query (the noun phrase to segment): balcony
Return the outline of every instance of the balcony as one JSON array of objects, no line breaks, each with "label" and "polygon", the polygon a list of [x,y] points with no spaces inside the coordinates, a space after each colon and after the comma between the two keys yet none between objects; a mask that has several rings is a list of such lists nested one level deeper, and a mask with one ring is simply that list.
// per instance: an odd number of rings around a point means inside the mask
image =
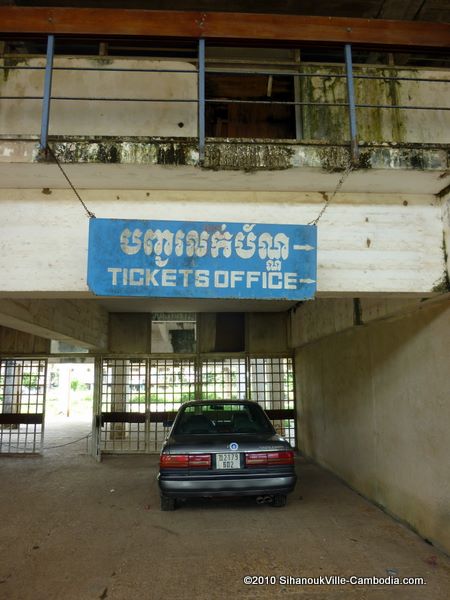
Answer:
[{"label": "balcony", "polygon": [[273,191],[333,192],[338,188],[350,193],[394,193],[437,194],[450,185],[448,150],[450,146],[449,110],[449,68],[442,57],[411,56],[409,64],[396,64],[394,53],[376,53],[359,48],[353,52],[350,46],[296,50],[277,48],[238,48],[189,43],[181,47],[108,48],[108,54],[93,56],[93,41],[76,44],[58,37],[54,46],[45,48],[45,39],[27,45],[10,43],[0,65],[3,75],[0,87],[0,186],[4,188],[63,188],[68,186],[55,164],[55,156],[78,189],[262,190]]}]

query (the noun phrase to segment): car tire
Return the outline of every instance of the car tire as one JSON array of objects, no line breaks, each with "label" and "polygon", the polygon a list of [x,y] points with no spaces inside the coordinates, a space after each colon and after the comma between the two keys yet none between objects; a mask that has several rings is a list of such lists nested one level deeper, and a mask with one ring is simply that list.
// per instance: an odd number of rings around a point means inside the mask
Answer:
[{"label": "car tire", "polygon": [[160,498],[160,505],[161,511],[172,511],[176,509],[176,499],[174,498],[169,497],[161,495]]},{"label": "car tire", "polygon": [[278,494],[274,495],[273,500],[271,504],[271,506],[276,507],[284,507],[286,504],[287,500],[287,496],[283,494]]}]

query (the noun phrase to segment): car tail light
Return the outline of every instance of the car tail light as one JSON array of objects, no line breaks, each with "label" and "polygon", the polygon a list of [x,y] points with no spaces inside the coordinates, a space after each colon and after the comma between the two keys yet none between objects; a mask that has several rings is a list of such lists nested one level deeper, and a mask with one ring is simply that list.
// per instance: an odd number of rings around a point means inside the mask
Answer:
[{"label": "car tail light", "polygon": [[189,464],[189,455],[178,455],[162,454],[160,457],[160,468],[188,468]]},{"label": "car tail light", "polygon": [[250,467],[265,466],[267,465],[267,453],[247,453],[245,456],[245,464]]},{"label": "car tail light", "polygon": [[162,454],[160,458],[160,468],[211,468],[211,454],[194,454],[190,455],[186,454],[180,455]]},{"label": "car tail light", "polygon": [[189,455],[189,468],[211,468],[211,454],[198,454],[196,455]]},{"label": "car tail light", "polygon": [[280,451],[278,452],[267,452],[268,461],[268,465],[294,465],[294,451]]},{"label": "car tail light", "polygon": [[276,451],[278,452],[256,453],[247,453],[245,457],[245,463],[247,467],[269,466],[286,465],[294,465],[294,451]]}]

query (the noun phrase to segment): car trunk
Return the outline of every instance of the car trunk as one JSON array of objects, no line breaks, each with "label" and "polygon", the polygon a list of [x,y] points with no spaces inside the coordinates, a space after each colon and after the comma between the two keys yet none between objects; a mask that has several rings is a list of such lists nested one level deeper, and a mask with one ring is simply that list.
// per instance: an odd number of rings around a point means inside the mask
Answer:
[{"label": "car trunk", "polygon": [[[190,454],[242,452],[261,452],[291,449],[280,436],[270,433],[265,433],[257,434],[253,433],[251,434],[221,434],[175,435],[170,438],[170,443],[165,447],[165,451],[174,454]],[[230,448],[230,444],[237,444],[237,446]]]}]

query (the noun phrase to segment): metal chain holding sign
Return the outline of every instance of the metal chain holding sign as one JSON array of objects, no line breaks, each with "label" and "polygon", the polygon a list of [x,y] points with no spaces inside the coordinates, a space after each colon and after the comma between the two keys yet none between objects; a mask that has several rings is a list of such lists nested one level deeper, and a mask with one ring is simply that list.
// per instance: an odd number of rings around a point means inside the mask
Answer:
[{"label": "metal chain holding sign", "polygon": [[47,152],[51,155],[54,161],[62,173],[71,188],[82,205],[87,215],[91,219],[96,217],[96,215],[88,209],[85,203],[78,192],[60,163],[58,159],[48,144],[46,147]]},{"label": "metal chain holding sign", "polygon": [[354,168],[354,164],[350,161],[341,176],[330,198],[326,198],[325,202],[318,215],[315,219],[309,222],[308,225],[317,225],[319,221],[327,209],[329,205],[341,188],[350,173]]}]

